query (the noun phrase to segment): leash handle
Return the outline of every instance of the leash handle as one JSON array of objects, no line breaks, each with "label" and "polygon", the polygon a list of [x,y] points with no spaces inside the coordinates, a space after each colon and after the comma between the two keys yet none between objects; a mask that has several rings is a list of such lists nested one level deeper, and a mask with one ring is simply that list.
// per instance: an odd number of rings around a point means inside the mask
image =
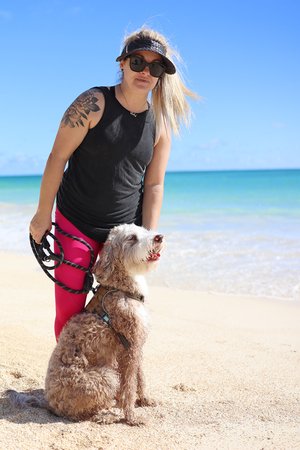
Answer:
[{"label": "leash handle", "polygon": [[[53,270],[58,267],[63,263],[64,259],[64,252],[61,244],[54,234],[49,231],[44,234],[40,244],[37,244],[30,233],[30,241],[31,247],[36,258],[40,264],[43,269],[49,270]],[[59,254],[54,253],[51,249],[50,244],[47,239],[48,236],[52,238],[57,244],[59,249]],[[51,260],[57,262],[51,266],[45,264],[45,262],[50,262]]]},{"label": "leash handle", "polygon": [[[41,241],[41,244],[37,244],[34,240],[31,234],[29,235],[30,243],[33,253],[44,272],[52,281],[65,290],[74,294],[80,294],[87,293],[93,289],[93,285],[94,277],[93,279],[92,269],[94,262],[94,251],[90,244],[83,239],[73,235],[64,231],[54,222],[52,223],[59,233],[69,238],[80,242],[88,248],[90,253],[90,263],[88,268],[85,267],[65,259],[62,245],[58,238],[50,231],[46,232]],[[84,282],[83,289],[76,290],[69,287],[55,278],[49,271],[53,270],[59,267],[61,264],[65,264],[85,272],[86,274]],[[47,238],[52,238],[56,243],[59,250],[59,254],[52,252],[50,243]],[[45,264],[51,261],[55,261],[53,265]]]}]

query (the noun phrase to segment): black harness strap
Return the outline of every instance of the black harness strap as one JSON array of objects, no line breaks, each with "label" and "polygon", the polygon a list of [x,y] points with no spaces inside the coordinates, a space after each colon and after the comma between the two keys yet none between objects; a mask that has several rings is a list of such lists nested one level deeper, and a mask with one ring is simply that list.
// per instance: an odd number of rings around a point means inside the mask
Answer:
[{"label": "black harness strap", "polygon": [[[123,334],[116,331],[112,325],[110,316],[105,307],[104,301],[107,295],[121,290],[115,288],[99,285],[96,290],[96,294],[85,307],[85,312],[93,313],[99,316],[103,321],[114,333],[117,337],[120,343],[121,343],[127,351],[130,347],[130,343],[127,339]],[[144,302],[144,296],[139,294],[134,295],[126,292],[122,290],[123,293],[128,297],[139,301]]]}]

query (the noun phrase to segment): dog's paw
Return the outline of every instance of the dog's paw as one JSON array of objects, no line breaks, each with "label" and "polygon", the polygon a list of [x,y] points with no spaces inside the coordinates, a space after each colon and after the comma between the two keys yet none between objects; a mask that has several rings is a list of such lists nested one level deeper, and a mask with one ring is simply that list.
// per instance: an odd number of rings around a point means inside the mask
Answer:
[{"label": "dog's paw", "polygon": [[103,411],[101,412],[100,412],[92,418],[92,421],[98,424],[104,425],[111,424],[115,423],[120,421],[120,414],[112,411]]},{"label": "dog's paw", "polygon": [[157,402],[153,399],[148,397],[142,397],[144,398],[137,399],[136,402],[136,406],[139,407],[153,407],[157,406]]},{"label": "dog's paw", "polygon": [[145,418],[144,416],[134,414],[130,412],[130,413],[125,414],[125,421],[128,425],[133,426],[142,426],[147,424],[148,422]]}]

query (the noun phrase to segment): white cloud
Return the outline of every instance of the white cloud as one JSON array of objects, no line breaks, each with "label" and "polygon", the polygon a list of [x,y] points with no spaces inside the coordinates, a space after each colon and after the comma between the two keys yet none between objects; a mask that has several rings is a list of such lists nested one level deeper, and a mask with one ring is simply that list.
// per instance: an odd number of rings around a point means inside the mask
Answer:
[{"label": "white cloud", "polygon": [[19,175],[36,174],[40,174],[43,172],[45,164],[45,159],[32,155],[28,156],[23,153],[17,153],[8,157],[2,151],[0,154],[0,176],[7,175]]},{"label": "white cloud", "polygon": [[212,138],[211,140],[205,143],[198,144],[196,147],[201,150],[214,150],[224,146],[225,144],[226,146],[226,142],[219,138]]}]

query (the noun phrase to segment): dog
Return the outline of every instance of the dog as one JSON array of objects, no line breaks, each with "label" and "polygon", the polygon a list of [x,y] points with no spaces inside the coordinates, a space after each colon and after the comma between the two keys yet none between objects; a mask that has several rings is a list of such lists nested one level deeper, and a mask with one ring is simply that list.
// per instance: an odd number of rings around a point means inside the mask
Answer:
[{"label": "dog", "polygon": [[49,362],[45,383],[44,399],[26,393],[19,393],[11,390],[6,392],[15,404],[45,407],[56,415],[77,421],[84,420],[91,420],[98,423],[112,423],[120,420],[120,416],[115,412],[116,408],[123,411],[125,422],[130,425],[141,425],[146,422],[135,413],[135,406],[155,406],[155,401],[146,395],[145,379],[142,367],[142,349],[147,337],[148,323],[144,300],[147,293],[147,287],[144,276],[147,272],[156,266],[164,245],[164,236],[139,226],[126,224],[115,227],[111,230],[98,260],[93,270],[96,279],[100,286],[83,312],[72,317],[64,327]]}]

